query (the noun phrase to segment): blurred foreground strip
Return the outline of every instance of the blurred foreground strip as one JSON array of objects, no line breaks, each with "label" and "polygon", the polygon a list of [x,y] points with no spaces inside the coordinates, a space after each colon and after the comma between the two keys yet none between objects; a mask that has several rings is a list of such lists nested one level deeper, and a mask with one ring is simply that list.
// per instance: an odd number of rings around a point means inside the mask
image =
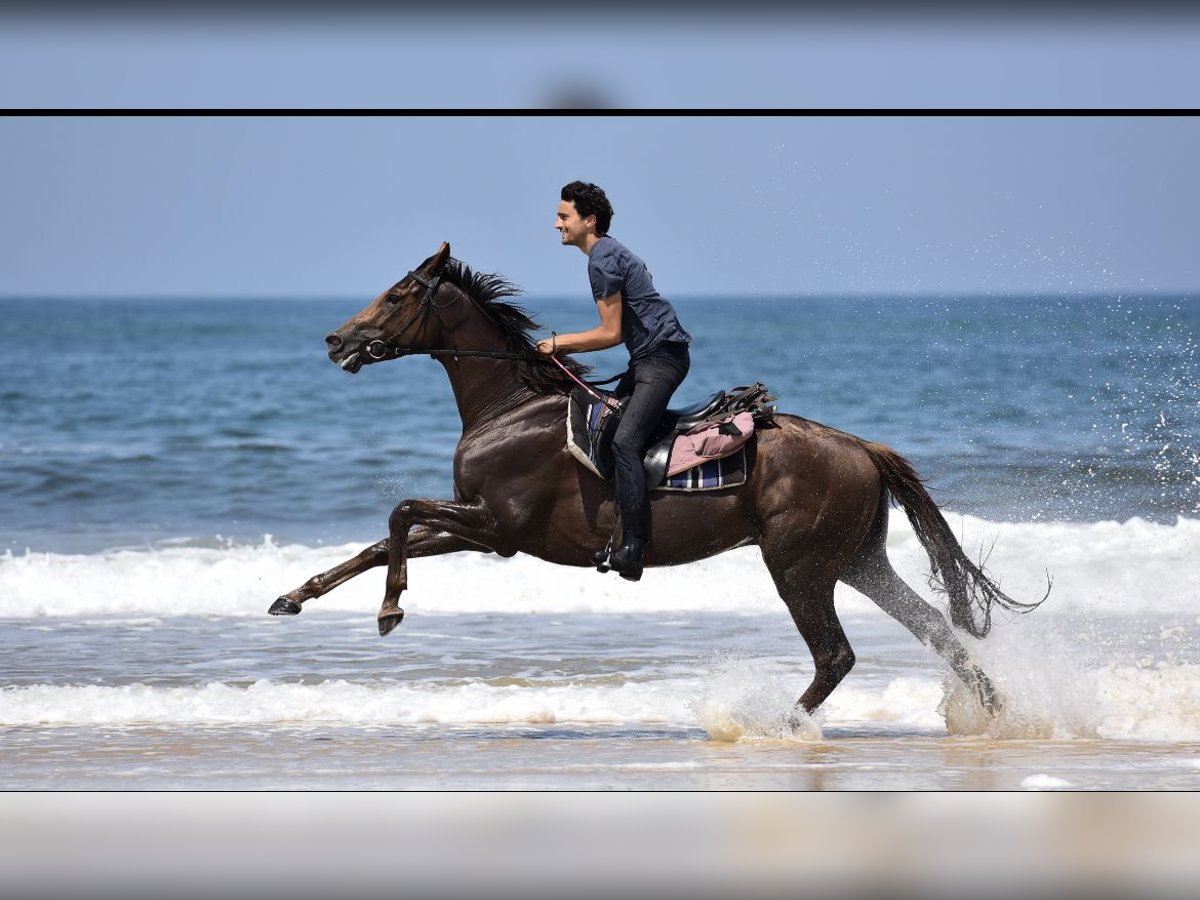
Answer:
[{"label": "blurred foreground strip", "polygon": [[851,794],[504,794],[91,793],[6,795],[0,816],[0,879],[7,897],[240,897],[252,898],[383,897],[779,897],[815,894],[834,897],[990,897],[1009,896],[1166,897],[1192,895],[1200,869],[1191,799],[1183,795]]}]

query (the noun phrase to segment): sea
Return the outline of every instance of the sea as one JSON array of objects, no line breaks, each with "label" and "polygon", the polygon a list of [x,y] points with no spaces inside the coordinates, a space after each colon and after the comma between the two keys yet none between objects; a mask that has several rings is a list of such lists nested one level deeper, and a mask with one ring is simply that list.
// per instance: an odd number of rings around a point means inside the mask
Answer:
[{"label": "sea", "polygon": [[[892,446],[914,463],[962,544],[1015,599],[1047,601],[1028,616],[1001,615],[987,640],[962,639],[1005,696],[1002,716],[984,720],[941,660],[860,594],[839,585],[837,607],[858,664],[815,715],[790,729],[787,716],[812,677],[812,659],[772,586],[756,548],[742,548],[689,566],[650,569],[637,585],[588,569],[469,553],[412,561],[402,626],[381,638],[375,623],[385,572],[376,568],[285,619],[266,615],[274,598],[386,536],[389,511],[406,498],[449,498],[459,419],[442,365],[421,356],[374,365],[351,377],[328,361],[322,339],[371,298],[11,298],[0,300],[0,783],[2,790],[779,790],[1196,790],[1200,780],[1200,294],[672,297],[693,338],[692,371],[675,397],[680,406],[723,388],[764,381],[783,410]],[[945,609],[928,582],[928,562],[903,514],[892,515],[887,549],[898,571],[928,602]],[[518,297],[549,334],[592,327],[595,308],[575,297]],[[620,373],[626,360],[619,348],[586,357],[596,378]]]}]

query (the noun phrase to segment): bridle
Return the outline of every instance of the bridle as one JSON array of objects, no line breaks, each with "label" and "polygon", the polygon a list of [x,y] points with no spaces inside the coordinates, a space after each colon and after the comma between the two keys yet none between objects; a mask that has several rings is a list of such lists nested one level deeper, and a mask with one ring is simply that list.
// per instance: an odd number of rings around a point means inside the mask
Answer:
[{"label": "bridle", "polygon": [[[364,351],[368,356],[377,361],[414,355],[427,355],[433,357],[448,355],[455,357],[481,357],[503,359],[545,359],[541,354],[518,353],[503,351],[473,350],[461,350],[456,347],[440,349],[420,350],[411,349],[377,339],[366,344]],[[409,271],[407,277],[411,278],[426,289],[424,297],[410,316],[391,338],[393,342],[430,309],[436,316],[438,310],[449,308],[458,300],[456,296],[448,302],[440,305],[435,301],[435,296],[444,276],[441,269],[427,279],[415,271]],[[468,298],[482,311],[482,307],[467,294]]]},{"label": "bridle", "polygon": [[[393,340],[398,338],[426,312],[427,307],[434,310],[452,305],[457,298],[441,307],[437,306],[434,298],[444,276],[443,270],[439,269],[429,280],[415,271],[408,271],[407,276],[426,288],[425,296],[414,311],[393,336]],[[371,359],[382,360],[390,356],[398,357],[406,355],[412,355],[428,351],[411,351],[377,339],[368,343],[364,350]]]}]

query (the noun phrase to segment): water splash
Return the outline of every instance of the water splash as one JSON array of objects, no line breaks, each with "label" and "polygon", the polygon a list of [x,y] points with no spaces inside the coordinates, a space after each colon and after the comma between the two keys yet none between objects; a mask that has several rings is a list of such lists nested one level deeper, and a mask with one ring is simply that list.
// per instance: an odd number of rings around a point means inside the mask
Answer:
[{"label": "water splash", "polygon": [[777,740],[818,741],[823,739],[819,721],[795,707],[795,686],[779,672],[771,671],[764,665],[753,660],[725,656],[707,680],[705,695],[689,704],[699,723],[713,740],[723,742],[759,739]]},{"label": "water splash", "polygon": [[1097,421],[1092,428],[1104,439],[1113,441],[1129,462],[1129,472],[1148,475],[1157,505],[1192,512],[1200,511],[1200,399],[1200,347],[1181,303],[1174,304],[1164,318],[1147,319],[1137,300],[1119,296],[1106,306],[1105,317],[1108,334],[1117,346],[1102,363],[1106,373],[1090,399],[1097,408]]}]

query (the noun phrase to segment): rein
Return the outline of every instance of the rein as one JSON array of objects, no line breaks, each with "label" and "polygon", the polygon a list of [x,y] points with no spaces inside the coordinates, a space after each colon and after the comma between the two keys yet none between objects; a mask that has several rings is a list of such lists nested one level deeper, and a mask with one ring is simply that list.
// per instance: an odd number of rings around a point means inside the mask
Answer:
[{"label": "rein", "polygon": [[451,356],[456,360],[461,357],[475,357],[550,362],[557,366],[574,382],[586,391],[593,399],[615,405],[617,401],[611,397],[603,398],[593,388],[611,383],[621,378],[624,372],[603,381],[587,382],[580,379],[555,357],[537,353],[521,353],[501,351],[475,350],[461,350],[456,348],[417,350],[387,345],[377,339],[366,346],[365,352],[375,360],[379,361],[389,358],[400,358],[410,356],[427,356],[434,358],[441,356]]},{"label": "rein", "polygon": [[620,378],[624,373],[602,382],[596,382],[589,384],[580,379],[558,360],[554,355],[547,357],[556,365],[573,381],[591,396],[595,401],[602,402],[616,410],[620,411],[620,402],[610,395],[603,397],[593,389],[594,385],[607,384]]},{"label": "rein", "polygon": [[536,354],[481,350],[462,350],[455,348],[417,350],[388,345],[378,339],[366,345],[365,351],[371,358],[378,361],[390,358],[425,355],[432,357],[452,355],[455,359],[462,357],[480,357],[502,359],[540,359],[542,354]]},{"label": "rein", "polygon": [[[474,350],[461,350],[456,347],[425,350],[416,350],[402,347],[377,339],[368,343],[362,350],[375,361],[422,355],[431,357],[450,356],[457,360],[464,357],[476,357],[498,359],[548,361],[553,362],[572,380],[599,402],[603,399],[592,387],[608,384],[619,379],[624,373],[602,381],[586,383],[573,373],[555,357],[537,353],[526,353],[506,351]],[[407,275],[427,289],[423,300],[395,334],[397,338],[413,324],[429,307],[435,310],[451,305],[454,301],[439,307],[433,300],[443,276],[439,270],[429,281],[413,270]],[[611,398],[606,398],[610,405],[619,405]],[[482,309],[475,300],[466,294],[478,308]]]}]

